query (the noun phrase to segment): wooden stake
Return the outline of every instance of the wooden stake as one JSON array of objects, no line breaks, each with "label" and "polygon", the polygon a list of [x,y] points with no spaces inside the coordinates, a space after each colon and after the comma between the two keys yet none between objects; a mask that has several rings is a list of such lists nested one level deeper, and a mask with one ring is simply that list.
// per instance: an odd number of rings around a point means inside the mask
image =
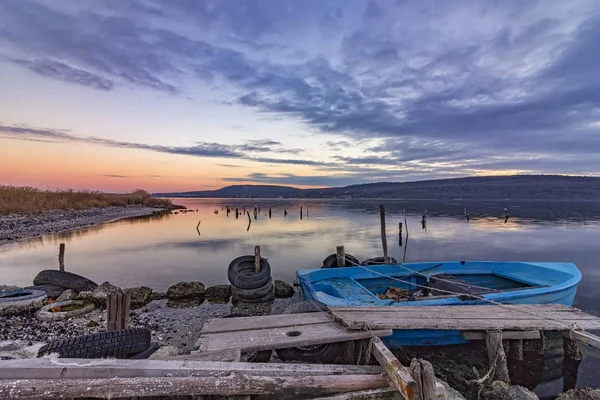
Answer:
[{"label": "wooden stake", "polygon": [[401,221],[399,224],[399,235],[401,236],[403,232],[403,224]]},{"label": "wooden stake", "polygon": [[342,244],[342,246],[337,246],[336,248],[337,262],[338,267],[345,267],[346,265],[345,252],[345,248]]},{"label": "wooden stake", "polygon": [[502,342],[502,331],[498,330],[486,331],[486,345],[490,367],[495,367],[495,380],[503,381],[510,386],[510,380],[507,363],[507,359]]},{"label": "wooden stake", "polygon": [[112,331],[116,329],[117,311],[117,297],[116,293],[109,293],[107,297],[107,331]]},{"label": "wooden stake", "polygon": [[384,262],[389,262],[389,261],[386,232],[385,217],[385,208],[383,204],[379,205],[380,214],[381,232],[381,238],[383,250],[384,260]]},{"label": "wooden stake", "polygon": [[303,217],[303,209],[301,205],[300,210],[300,219],[304,218]]},{"label": "wooden stake", "polygon": [[58,258],[59,262],[59,269],[60,271],[64,271],[64,261],[65,247],[65,243],[60,243],[59,248],[59,254]]},{"label": "wooden stake", "polygon": [[392,382],[405,399],[410,400],[417,399],[415,391],[417,389],[415,381],[408,370],[402,366],[398,360],[384,344],[379,338],[373,338],[373,355],[384,369]]},{"label": "wooden stake", "polygon": [[259,273],[261,269],[260,263],[261,259],[260,252],[260,246],[255,246],[255,252],[254,250],[255,256],[255,273]]}]

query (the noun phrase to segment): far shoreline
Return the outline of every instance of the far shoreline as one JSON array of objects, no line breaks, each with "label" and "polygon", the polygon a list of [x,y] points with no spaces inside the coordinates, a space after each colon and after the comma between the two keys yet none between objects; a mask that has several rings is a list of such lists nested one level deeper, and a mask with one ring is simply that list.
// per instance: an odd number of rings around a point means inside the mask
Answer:
[{"label": "far shoreline", "polygon": [[46,235],[57,234],[93,226],[106,224],[130,218],[145,217],[168,212],[174,209],[183,208],[181,205],[167,208],[161,208],[133,205],[131,206],[113,206],[101,208],[90,208],[79,210],[54,210],[31,214],[12,214],[0,216],[0,247],[11,244]]}]

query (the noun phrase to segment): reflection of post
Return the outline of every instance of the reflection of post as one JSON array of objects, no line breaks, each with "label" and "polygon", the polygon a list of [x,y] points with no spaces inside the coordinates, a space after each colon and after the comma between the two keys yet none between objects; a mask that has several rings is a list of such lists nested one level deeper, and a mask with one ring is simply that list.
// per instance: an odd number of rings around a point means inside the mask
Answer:
[{"label": "reflection of post", "polygon": [[258,214],[258,210],[255,206],[254,208],[254,219],[257,219]]},{"label": "reflection of post", "polygon": [[301,205],[300,210],[300,218],[302,221],[303,217],[303,209]]},{"label": "reflection of post", "polygon": [[235,211],[236,219],[238,219],[239,215],[239,211],[237,207]]},{"label": "reflection of post", "polygon": [[309,214],[309,209],[307,206],[306,213],[306,217],[308,220]]},{"label": "reflection of post", "polygon": [[337,266],[340,267],[345,267],[346,263],[345,258],[345,248],[342,244],[342,246],[337,246],[336,249],[336,256]]},{"label": "reflection of post", "polygon": [[284,209],[284,217],[287,217],[287,213],[288,214],[286,209]]},{"label": "reflection of post", "polygon": [[504,207],[505,219],[504,223],[506,224],[509,219],[509,214],[507,209],[505,208]]},{"label": "reflection of post", "polygon": [[259,273],[261,269],[260,262],[260,246],[255,246],[255,273]]},{"label": "reflection of post", "polygon": [[402,247],[403,245],[403,240],[402,235],[399,235],[399,247]]},{"label": "reflection of post", "polygon": [[199,235],[200,237],[201,235],[201,234],[199,230],[199,227],[201,223],[201,221],[200,219],[197,225],[196,229]]},{"label": "reflection of post", "polygon": [[422,222],[421,220],[422,225],[422,229],[425,230],[426,230],[426,216],[425,213],[422,217]]},{"label": "reflection of post", "polygon": [[58,258],[59,262],[59,269],[60,271],[64,271],[64,261],[65,247],[65,243],[60,243],[59,248],[59,254]]},{"label": "reflection of post", "polygon": [[247,231],[249,231],[252,220],[251,219],[250,213],[248,210],[247,214],[249,223],[247,229]]},{"label": "reflection of post", "polygon": [[272,211],[270,207],[269,210],[268,215],[270,219],[272,215]]},{"label": "reflection of post", "polygon": [[379,205],[380,214],[381,236],[382,245],[383,249],[384,262],[388,262],[389,260],[388,254],[387,239],[386,233],[385,216],[385,208],[383,204]]}]

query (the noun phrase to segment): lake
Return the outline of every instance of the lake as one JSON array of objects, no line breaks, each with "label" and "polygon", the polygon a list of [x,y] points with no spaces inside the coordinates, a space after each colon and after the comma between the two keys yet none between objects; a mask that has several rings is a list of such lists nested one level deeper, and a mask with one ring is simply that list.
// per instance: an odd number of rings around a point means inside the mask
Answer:
[{"label": "lake", "polygon": [[[145,285],[160,291],[179,281],[200,281],[207,285],[227,283],[226,273],[229,262],[240,255],[253,254],[255,245],[261,245],[261,254],[269,260],[274,278],[293,282],[295,269],[320,267],[324,258],[341,245],[359,260],[382,255],[378,204],[385,204],[389,253],[399,261],[478,260],[562,261],[576,263],[584,276],[579,286],[575,306],[595,315],[600,315],[600,268],[600,202],[497,201],[303,200],[271,199],[175,199],[176,203],[187,206],[195,212],[162,215],[125,220],[55,235],[48,235],[0,247],[0,284],[31,285],[34,277],[40,269],[57,268],[58,243],[66,243],[65,270],[83,275],[100,283],[106,281],[125,287]],[[580,376],[580,385],[599,387],[598,356],[595,351],[586,353]],[[261,206],[257,220],[252,216],[250,227],[247,215],[235,216],[235,208],[242,212],[245,207],[252,214],[254,206]],[[409,239],[405,231],[400,242],[398,223],[403,222],[405,209]],[[427,213],[426,230],[421,226],[421,217]],[[470,222],[464,216],[464,208],[469,210]],[[505,207],[510,217],[505,224]],[[228,217],[225,209],[228,205],[232,210]]]}]

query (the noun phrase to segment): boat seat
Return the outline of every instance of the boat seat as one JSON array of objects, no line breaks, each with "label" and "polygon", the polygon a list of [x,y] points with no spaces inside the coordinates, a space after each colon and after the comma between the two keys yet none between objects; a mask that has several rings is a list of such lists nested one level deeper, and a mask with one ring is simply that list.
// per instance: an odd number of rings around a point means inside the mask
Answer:
[{"label": "boat seat", "polygon": [[330,285],[342,296],[348,300],[353,301],[358,301],[368,303],[379,304],[380,300],[359,284],[355,281],[346,277],[341,278],[334,278],[329,280]]},{"label": "boat seat", "polygon": [[447,274],[438,274],[430,276],[429,281],[430,292],[433,296],[450,295],[455,293],[462,294],[478,295],[491,292],[493,290],[487,290],[480,287],[472,287],[470,283],[465,280],[460,279],[455,276]]}]

